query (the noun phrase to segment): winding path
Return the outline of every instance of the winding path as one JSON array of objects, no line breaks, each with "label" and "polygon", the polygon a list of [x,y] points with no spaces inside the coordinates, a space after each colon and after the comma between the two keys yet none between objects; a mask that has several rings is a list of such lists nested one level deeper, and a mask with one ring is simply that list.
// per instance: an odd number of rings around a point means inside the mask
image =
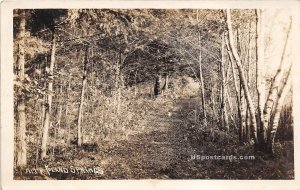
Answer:
[{"label": "winding path", "polygon": [[111,150],[109,152],[113,159],[109,162],[104,162],[106,173],[105,178],[132,179],[158,179],[181,178],[187,177],[190,173],[190,168],[186,168],[185,163],[189,162],[190,155],[194,153],[192,148],[190,146],[186,134],[186,129],[181,118],[181,108],[182,104],[186,104],[187,100],[180,100],[159,109],[153,109],[148,113],[145,121],[140,124],[143,125],[142,133],[131,135],[127,141],[123,141]]}]

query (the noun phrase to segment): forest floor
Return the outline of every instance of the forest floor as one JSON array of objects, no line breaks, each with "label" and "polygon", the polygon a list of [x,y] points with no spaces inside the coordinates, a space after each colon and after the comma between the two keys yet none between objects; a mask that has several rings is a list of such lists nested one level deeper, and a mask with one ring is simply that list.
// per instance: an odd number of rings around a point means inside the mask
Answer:
[{"label": "forest floor", "polygon": [[[242,146],[238,144],[237,136],[220,131],[207,130],[203,129],[202,134],[196,136],[193,130],[195,130],[191,124],[185,119],[191,115],[198,101],[195,97],[190,99],[179,99],[176,101],[156,101],[152,100],[152,107],[149,109],[144,118],[140,123],[140,129],[130,134],[126,140],[113,141],[104,141],[99,144],[99,149],[89,151],[82,149],[70,148],[67,154],[60,156],[56,156],[55,159],[42,162],[36,168],[44,169],[46,164],[49,168],[54,167],[63,166],[69,168],[72,166],[80,166],[93,167],[98,166],[102,170],[101,174],[71,173],[57,172],[49,173],[52,175],[41,175],[23,174],[21,178],[19,173],[15,173],[15,179],[57,179],[294,179],[293,145],[291,141],[280,144],[280,153],[278,157],[271,159],[262,154],[253,152],[252,145],[244,145]],[[192,159],[192,155],[211,156],[217,155],[224,156],[255,156],[255,160],[208,160]]]}]

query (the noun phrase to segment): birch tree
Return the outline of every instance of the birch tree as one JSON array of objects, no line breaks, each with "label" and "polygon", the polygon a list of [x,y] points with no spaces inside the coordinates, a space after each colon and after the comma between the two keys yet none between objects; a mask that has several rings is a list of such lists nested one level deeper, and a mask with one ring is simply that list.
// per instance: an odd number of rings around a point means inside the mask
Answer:
[{"label": "birch tree", "polygon": [[48,133],[50,125],[50,119],[52,111],[52,102],[53,90],[54,70],[55,59],[56,49],[56,37],[55,30],[53,30],[52,33],[52,40],[51,55],[49,69],[47,68],[48,71],[47,75],[48,83],[47,92],[47,96],[45,104],[45,113],[43,125],[42,143],[41,146],[41,158],[44,159],[47,155],[48,134]]},{"label": "birch tree", "polygon": [[228,33],[229,46],[235,60],[236,65],[238,69],[240,79],[242,87],[244,91],[246,100],[249,107],[250,112],[250,116],[252,131],[253,138],[256,145],[258,144],[257,131],[257,125],[255,113],[255,109],[252,98],[250,94],[248,86],[246,82],[245,76],[241,61],[240,57],[237,52],[237,50],[234,44],[233,33],[231,19],[231,14],[229,9],[227,9],[226,12],[226,18]]},{"label": "birch tree", "polygon": [[286,56],[286,51],[289,39],[292,23],[292,21],[291,20],[287,31],[286,40],[285,39],[283,50],[280,61],[280,64],[274,76],[271,81],[271,85],[270,86],[269,91],[266,102],[265,103],[263,113],[263,127],[266,128],[270,125],[269,124],[271,116],[272,111],[273,103],[277,101],[279,85],[283,79],[284,69],[285,71],[286,64],[284,64],[284,60]]},{"label": "birch tree", "polygon": [[264,124],[263,119],[263,114],[265,99],[265,77],[263,76],[264,70],[264,30],[263,15],[262,10],[257,10],[255,11],[256,15],[256,81],[258,100],[258,122],[259,130],[258,132],[260,148],[261,150],[265,146],[267,126]]},{"label": "birch tree", "polygon": [[269,153],[274,154],[274,141],[278,127],[280,118],[281,111],[283,107],[285,98],[290,90],[292,86],[292,81],[291,72],[292,66],[290,66],[290,68],[288,72],[285,80],[282,86],[282,87],[278,93],[278,99],[275,104],[274,107],[274,114],[272,123],[268,131],[268,133],[266,145],[266,151]]},{"label": "birch tree", "polygon": [[[202,61],[201,38],[201,31],[199,25],[198,26],[198,40],[199,52],[198,56],[199,68],[199,75],[201,90],[201,98],[202,108],[202,112],[204,120],[204,124],[206,125],[207,121],[206,111],[205,104],[205,92],[204,83],[202,67]],[[197,8],[197,22],[199,23],[200,20],[199,15],[199,11]]]},{"label": "birch tree", "polygon": [[82,127],[81,122],[82,124],[82,119],[84,100],[85,90],[87,82],[87,72],[88,58],[88,54],[89,48],[87,45],[85,48],[84,64],[83,69],[82,85],[81,90],[80,102],[78,112],[77,129],[77,144],[79,147],[81,146],[83,142]]},{"label": "birch tree", "polygon": [[230,62],[230,66],[232,70],[232,75],[234,84],[234,88],[236,100],[237,108],[238,114],[237,112],[238,118],[238,126],[239,140],[241,144],[244,140],[244,129],[242,124],[242,120],[240,100],[240,96],[237,79],[236,72],[236,70],[234,66],[234,59],[231,51],[229,45],[228,39],[226,38],[225,37],[225,42]]},{"label": "birch tree", "polygon": [[17,73],[18,79],[20,84],[19,84],[17,92],[18,96],[17,105],[17,123],[16,132],[17,136],[16,149],[16,166],[21,167],[23,167],[27,165],[27,154],[26,133],[26,126],[25,105],[25,95],[23,91],[24,86],[25,74],[25,39],[26,15],[25,10],[20,10],[19,16],[20,18],[19,28],[18,39],[18,43],[17,64],[17,69],[18,67]]},{"label": "birch tree", "polygon": [[[292,20],[290,17],[290,22],[286,34],[286,39],[284,43],[283,51],[281,55],[279,66],[274,76],[271,81],[270,89],[265,103],[263,115],[263,126],[268,129],[268,133],[265,141],[268,141],[264,145],[264,150],[269,153],[273,154],[274,151],[273,148],[275,136],[278,126],[281,111],[284,101],[284,99],[288,92],[291,87],[291,74],[292,62],[284,63],[287,56],[287,49],[290,35],[292,26]],[[284,71],[289,67],[287,76],[284,79]],[[272,114],[274,115],[272,119]]]},{"label": "birch tree", "polygon": [[224,32],[221,37],[221,60],[220,64],[221,80],[221,117],[222,127],[223,127],[228,131],[229,131],[228,118],[227,119],[226,106],[226,101],[225,97],[226,93],[226,88],[225,67],[225,57],[224,48],[225,45]]}]

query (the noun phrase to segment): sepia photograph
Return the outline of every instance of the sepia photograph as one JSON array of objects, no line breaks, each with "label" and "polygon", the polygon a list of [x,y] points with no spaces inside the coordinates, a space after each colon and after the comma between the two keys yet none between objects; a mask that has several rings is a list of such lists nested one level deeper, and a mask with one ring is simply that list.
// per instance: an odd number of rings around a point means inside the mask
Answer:
[{"label": "sepia photograph", "polygon": [[[11,129],[12,138],[5,138],[5,134],[1,130],[2,154],[4,142],[11,142],[11,174],[14,181],[79,180],[87,181],[92,180],[157,180],[161,181],[176,180],[276,180],[295,181],[295,175],[295,94],[294,86],[297,74],[297,66],[295,42],[299,34],[299,15],[287,8],[192,8],[138,7],[134,8],[120,7],[87,8],[83,6],[74,8],[14,7],[11,12],[12,47],[7,49],[1,44],[2,53],[11,51],[11,69],[3,70],[3,64],[10,64],[1,61],[1,73],[11,71],[11,99],[11,126],[1,125]],[[1,103],[6,101],[6,95],[2,92]],[[1,78],[1,91],[3,89],[4,74]],[[1,119],[5,120],[1,106]]]},{"label": "sepia photograph", "polygon": [[14,64],[15,156],[14,179],[21,179],[214,179],[294,179],[294,171],[292,79],[291,74],[292,67],[290,42],[293,19],[286,10],[257,10],[157,9],[15,9],[14,14]]}]

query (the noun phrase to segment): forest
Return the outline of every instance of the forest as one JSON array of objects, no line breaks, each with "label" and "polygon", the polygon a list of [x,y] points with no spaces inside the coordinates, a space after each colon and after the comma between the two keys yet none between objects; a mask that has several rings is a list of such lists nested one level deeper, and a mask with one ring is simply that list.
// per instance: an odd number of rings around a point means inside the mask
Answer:
[{"label": "forest", "polygon": [[292,46],[294,32],[293,27],[293,16],[288,10],[261,9],[62,9],[15,9],[13,15],[14,123],[14,179],[30,180],[115,179],[294,179],[294,152],[292,70],[293,61]]}]

